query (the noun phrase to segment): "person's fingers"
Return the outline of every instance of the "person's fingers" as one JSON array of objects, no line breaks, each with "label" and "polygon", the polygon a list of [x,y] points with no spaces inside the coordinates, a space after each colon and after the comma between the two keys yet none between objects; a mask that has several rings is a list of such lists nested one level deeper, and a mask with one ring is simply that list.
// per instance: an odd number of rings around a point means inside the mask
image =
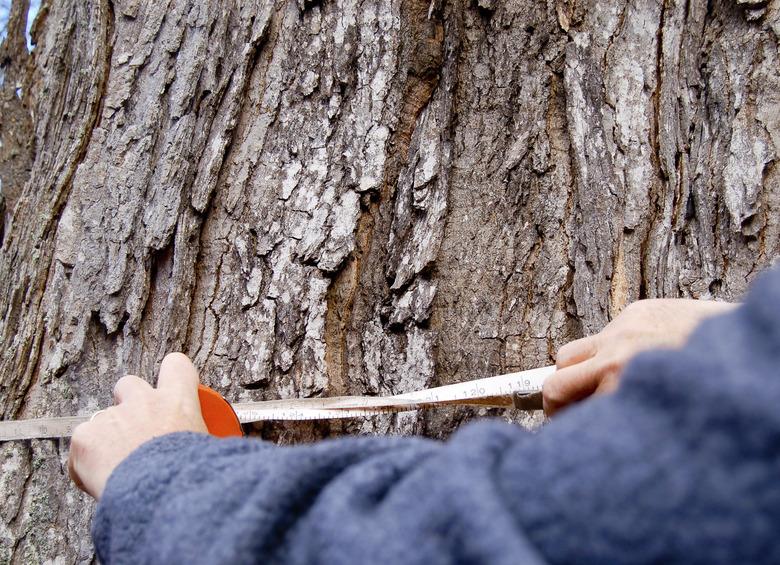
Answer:
[{"label": "person's fingers", "polygon": [[598,342],[597,336],[590,336],[567,343],[559,349],[556,358],[556,365],[559,370],[582,362],[596,355]]},{"label": "person's fingers", "polygon": [[568,405],[583,399],[590,395],[596,390],[603,375],[603,368],[599,359],[593,357],[582,362],[558,370],[545,381],[543,388],[543,404],[545,413],[550,416]]},{"label": "person's fingers", "polygon": [[113,390],[113,396],[115,404],[119,404],[127,400],[132,397],[153,390],[150,384],[144,380],[134,375],[126,375],[117,381]]},{"label": "person's fingers", "polygon": [[67,464],[68,473],[75,486],[86,493],[86,489],[77,470],[78,459],[83,456],[86,440],[88,423],[86,421],[75,428],[71,439]]},{"label": "person's fingers", "polygon": [[605,394],[613,392],[618,388],[619,382],[619,377],[620,373],[617,371],[609,371],[607,375],[602,378],[594,393],[595,394]]},{"label": "person's fingers", "polygon": [[171,392],[177,397],[187,402],[191,402],[199,408],[198,391],[199,376],[197,370],[188,357],[181,353],[170,353],[163,359],[159,373],[157,387],[160,390]]}]

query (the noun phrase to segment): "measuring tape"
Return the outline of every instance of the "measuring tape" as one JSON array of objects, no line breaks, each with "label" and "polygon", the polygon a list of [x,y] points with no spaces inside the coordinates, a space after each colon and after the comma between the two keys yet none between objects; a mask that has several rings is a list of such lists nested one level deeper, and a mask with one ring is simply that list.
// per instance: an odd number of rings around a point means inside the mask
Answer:
[{"label": "measuring tape", "polygon": [[[293,399],[237,403],[232,405],[215,391],[203,385],[199,385],[199,398],[204,419],[210,433],[222,437],[242,435],[241,424],[273,420],[293,421],[367,417],[387,413],[408,411],[445,405],[468,405],[472,406],[514,408],[522,410],[542,409],[541,391],[545,379],[555,371],[555,366],[540,368],[437,387],[387,397],[351,396]],[[69,437],[80,423],[87,421],[92,416],[74,416],[0,422],[0,441]]]}]

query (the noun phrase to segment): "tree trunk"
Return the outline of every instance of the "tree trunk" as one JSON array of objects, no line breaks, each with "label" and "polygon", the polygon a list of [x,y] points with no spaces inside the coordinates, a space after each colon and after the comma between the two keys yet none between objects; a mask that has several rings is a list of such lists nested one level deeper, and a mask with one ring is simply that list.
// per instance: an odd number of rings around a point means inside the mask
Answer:
[{"label": "tree trunk", "polygon": [[[164,353],[181,349],[193,358],[205,382],[235,400],[347,394],[389,394],[548,364],[565,341],[598,331],[630,301],[649,296],[738,299],[749,283],[780,252],[780,2],[760,0],[484,0],[453,2],[410,0],[233,2],[108,0],[44,2],[33,28],[34,49],[29,54],[24,33],[28,0],[14,0],[6,39],[0,49],[3,76],[0,163],[4,209],[0,263],[0,413],[4,419],[90,413],[110,403],[113,382],[127,372],[153,380]],[[95,559],[87,532],[93,507],[66,479],[67,440],[0,444],[0,562],[83,562]],[[344,433],[423,433],[441,438],[474,411],[451,409],[342,422],[267,425],[257,431],[285,443]],[[540,417],[500,413],[530,425]]]}]

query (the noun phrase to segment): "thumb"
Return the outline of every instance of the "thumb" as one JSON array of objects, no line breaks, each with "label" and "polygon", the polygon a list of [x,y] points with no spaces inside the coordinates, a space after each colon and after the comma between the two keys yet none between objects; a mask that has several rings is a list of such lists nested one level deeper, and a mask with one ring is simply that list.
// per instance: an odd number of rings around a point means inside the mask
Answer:
[{"label": "thumb", "polygon": [[168,391],[174,396],[186,402],[199,406],[198,391],[199,378],[198,371],[188,357],[182,353],[170,353],[164,358],[160,367],[157,385],[157,388],[162,391]]}]

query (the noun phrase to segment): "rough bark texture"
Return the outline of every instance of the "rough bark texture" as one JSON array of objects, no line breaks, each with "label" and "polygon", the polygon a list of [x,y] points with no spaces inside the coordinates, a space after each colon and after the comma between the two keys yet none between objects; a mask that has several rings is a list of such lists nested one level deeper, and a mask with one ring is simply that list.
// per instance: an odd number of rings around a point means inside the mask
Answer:
[{"label": "rough bark texture", "polygon": [[[599,330],[632,299],[658,296],[736,299],[780,251],[780,2],[755,0],[485,0],[453,2],[405,0],[235,2],[108,0],[45,2],[33,27],[34,49],[29,54],[24,36],[27,1],[15,0],[0,58],[3,73],[0,166],[4,207],[0,269],[0,413],[4,419],[90,412],[110,402],[113,382],[127,372],[153,379],[164,353],[181,349],[193,357],[205,381],[235,400],[351,393],[384,394],[548,364],[562,342]],[[0,562],[93,561],[88,529],[92,505],[66,481],[66,440],[0,445]],[[441,437],[472,412],[448,410],[346,423],[265,426],[265,434],[285,443],[347,432],[418,432]]]}]

